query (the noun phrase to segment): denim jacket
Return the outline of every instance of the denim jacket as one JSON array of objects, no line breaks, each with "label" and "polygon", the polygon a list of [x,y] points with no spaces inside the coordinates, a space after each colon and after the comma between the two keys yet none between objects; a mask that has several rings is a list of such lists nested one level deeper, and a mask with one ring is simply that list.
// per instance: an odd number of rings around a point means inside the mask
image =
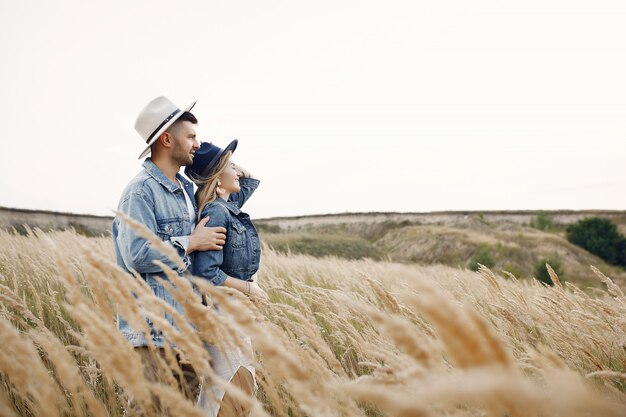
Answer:
[{"label": "denim jacket", "polygon": [[[143,164],[143,170],[126,186],[119,201],[118,210],[147,227],[161,239],[172,244],[185,264],[185,268],[180,268],[160,252],[154,249],[150,242],[140,236],[123,221],[116,217],[112,225],[112,234],[117,264],[123,269],[129,272],[133,270],[141,274],[157,296],[163,299],[181,313],[182,309],[167,290],[155,277],[164,277],[162,269],[152,262],[158,260],[181,274],[191,265],[191,258],[185,254],[188,243],[188,237],[191,233],[194,219],[190,218],[187,203],[183,193],[187,191],[196,209],[192,183],[179,174],[176,175],[184,189],[170,180],[148,157]],[[118,317],[118,327],[133,346],[146,346],[147,342],[143,333],[132,329],[122,317]],[[163,346],[163,337],[158,330],[152,329],[151,336],[155,346]],[[173,325],[171,317],[165,316]]]},{"label": "denim jacket", "polygon": [[244,213],[240,209],[260,184],[258,180],[249,178],[240,178],[239,183],[241,190],[236,193],[231,194],[228,201],[218,198],[203,208],[201,218],[210,217],[207,227],[223,226],[227,229],[226,241],[222,251],[214,251],[196,252],[193,265],[194,275],[208,279],[215,285],[222,285],[228,276],[248,281],[258,271],[261,251],[259,236],[248,214]]}]

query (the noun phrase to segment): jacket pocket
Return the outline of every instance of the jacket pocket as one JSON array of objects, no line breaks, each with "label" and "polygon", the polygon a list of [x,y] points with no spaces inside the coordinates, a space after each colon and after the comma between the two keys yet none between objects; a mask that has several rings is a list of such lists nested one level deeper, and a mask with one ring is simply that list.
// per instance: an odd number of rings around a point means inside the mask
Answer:
[{"label": "jacket pocket", "polygon": [[231,240],[231,245],[233,249],[240,249],[245,246],[246,230],[245,226],[233,219],[231,222],[231,232],[227,239]]},{"label": "jacket pocket", "polygon": [[169,218],[165,219],[157,219],[157,235],[163,240],[168,240],[172,237],[177,236],[182,236],[183,232],[183,223],[181,219],[177,218]]}]

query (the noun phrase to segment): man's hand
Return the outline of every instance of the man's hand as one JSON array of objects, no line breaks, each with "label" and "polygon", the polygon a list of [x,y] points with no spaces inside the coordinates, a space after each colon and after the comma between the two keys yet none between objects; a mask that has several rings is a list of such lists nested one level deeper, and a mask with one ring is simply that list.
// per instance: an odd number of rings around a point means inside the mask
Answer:
[{"label": "man's hand", "polygon": [[218,250],[222,250],[222,246],[225,244],[226,234],[226,229],[223,227],[205,227],[210,217],[206,217],[199,221],[189,238],[189,244],[187,254],[189,254],[195,251]]}]

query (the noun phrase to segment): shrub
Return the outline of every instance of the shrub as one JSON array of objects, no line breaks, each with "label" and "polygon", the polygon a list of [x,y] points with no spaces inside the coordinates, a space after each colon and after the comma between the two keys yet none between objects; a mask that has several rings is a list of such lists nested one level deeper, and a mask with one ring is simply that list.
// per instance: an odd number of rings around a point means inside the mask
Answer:
[{"label": "shrub", "polygon": [[622,238],[617,244],[617,248],[616,263],[626,268],[626,238]]},{"label": "shrub", "polygon": [[260,222],[255,222],[255,226],[259,232],[270,233],[280,233],[281,231],[280,226],[271,224],[268,224]]},{"label": "shrub", "polygon": [[549,274],[547,269],[546,264],[550,265],[561,281],[565,281],[565,275],[562,264],[559,258],[555,256],[550,258],[544,258],[540,260],[535,264],[534,271],[534,277],[538,280],[551,286],[555,285],[554,284]]},{"label": "shrub", "polygon": [[490,247],[483,245],[478,248],[478,250],[470,260],[469,264],[469,268],[474,271],[478,271],[479,267],[479,263],[491,269],[495,264],[490,252]]},{"label": "shrub", "polygon": [[503,266],[502,270],[508,272],[517,278],[522,278],[528,275],[526,273],[518,264],[508,262]]},{"label": "shrub", "polygon": [[530,226],[539,230],[548,231],[554,229],[555,225],[551,216],[542,211],[540,211],[533,220],[531,220]]},{"label": "shrub", "polygon": [[567,239],[572,243],[583,248],[611,264],[616,265],[626,266],[626,239],[619,232],[616,225],[607,218],[595,217],[584,219],[567,227]]}]

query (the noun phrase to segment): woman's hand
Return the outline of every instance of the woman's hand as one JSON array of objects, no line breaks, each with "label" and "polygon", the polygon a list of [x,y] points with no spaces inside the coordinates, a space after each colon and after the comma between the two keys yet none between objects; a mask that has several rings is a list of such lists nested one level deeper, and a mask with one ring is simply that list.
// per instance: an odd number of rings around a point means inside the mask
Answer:
[{"label": "woman's hand", "polygon": [[252,282],[248,282],[249,286],[249,290],[247,294],[266,299],[268,298],[267,293],[258,285],[256,281],[250,281]]},{"label": "woman's hand", "polygon": [[256,274],[252,278],[255,280],[251,281],[246,281],[231,277],[227,277],[223,284],[224,286],[238,290],[247,295],[251,295],[256,297],[260,297],[266,299],[268,298],[267,293],[260,287],[256,281]]},{"label": "woman's hand", "polygon": [[255,178],[251,172],[236,164],[235,167],[236,171],[239,173],[240,173],[241,178]]}]

